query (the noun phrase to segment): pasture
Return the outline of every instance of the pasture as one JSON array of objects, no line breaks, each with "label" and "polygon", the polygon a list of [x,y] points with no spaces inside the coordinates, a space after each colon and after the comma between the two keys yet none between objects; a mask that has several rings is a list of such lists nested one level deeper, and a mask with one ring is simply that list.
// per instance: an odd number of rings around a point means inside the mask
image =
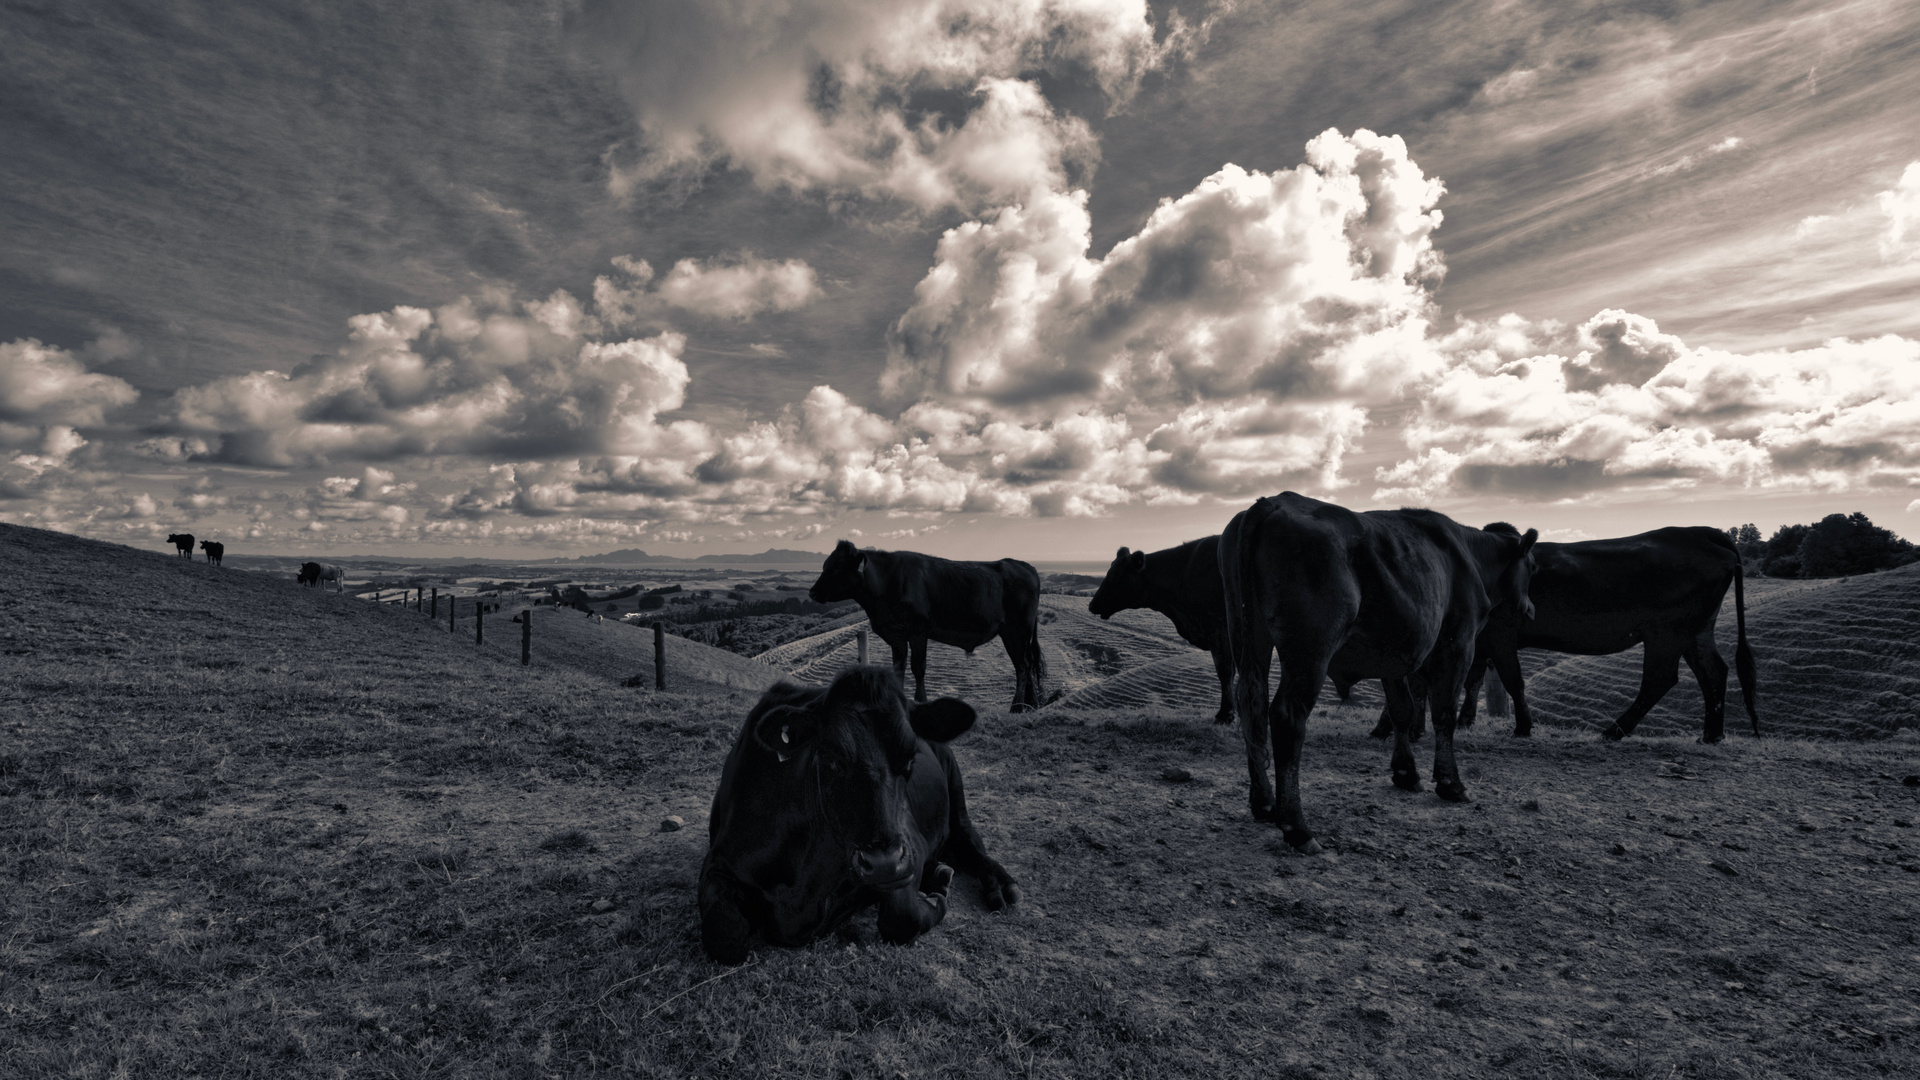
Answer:
[{"label": "pasture", "polygon": [[[1910,722],[1913,622],[1897,631],[1920,577],[1907,570],[1823,587],[1748,586],[1763,721],[1776,736],[1699,746],[1685,679],[1659,711],[1678,733],[1603,744],[1589,729],[1549,728],[1522,742],[1488,719],[1457,739],[1471,805],[1392,788],[1385,747],[1367,737],[1378,702],[1316,709],[1303,762],[1305,800],[1328,853],[1302,858],[1249,816],[1239,734],[1209,723],[1216,692],[1204,653],[1152,652],[1156,615],[1091,621],[1079,599],[1049,596],[1041,632],[1063,699],[1035,714],[1007,715],[1011,683],[986,680],[1001,651],[933,649],[929,691],[958,671],[982,719],[955,747],[987,849],[1022,882],[1020,906],[985,914],[969,877],[956,880],[948,921],[906,949],[879,944],[870,913],[808,949],[759,948],[737,969],[703,957],[693,891],[720,761],[755,695],[731,659],[663,694],[621,683],[646,669],[634,629],[568,616],[523,669],[510,610],[488,618],[485,647],[411,611],[298,588],[293,580],[0,524],[0,863],[0,1076],[23,1077],[1037,1076],[1042,1077],[1816,1077],[1912,1075],[1920,1042],[1920,786],[1920,743]],[[773,657],[811,672],[845,662],[852,625]],[[1173,700],[1185,659],[1205,677],[1190,703]],[[1855,693],[1852,654],[1880,680]],[[1578,694],[1567,667],[1552,700]]]}]

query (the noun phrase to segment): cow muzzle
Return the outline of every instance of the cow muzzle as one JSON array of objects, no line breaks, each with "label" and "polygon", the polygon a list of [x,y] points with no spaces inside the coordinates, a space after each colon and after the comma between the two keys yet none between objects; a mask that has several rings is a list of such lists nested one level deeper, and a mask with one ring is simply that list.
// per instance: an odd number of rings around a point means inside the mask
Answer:
[{"label": "cow muzzle", "polygon": [[861,885],[888,889],[902,887],[912,880],[913,868],[909,862],[907,846],[904,842],[898,842],[887,849],[855,850],[852,861],[852,871]]}]

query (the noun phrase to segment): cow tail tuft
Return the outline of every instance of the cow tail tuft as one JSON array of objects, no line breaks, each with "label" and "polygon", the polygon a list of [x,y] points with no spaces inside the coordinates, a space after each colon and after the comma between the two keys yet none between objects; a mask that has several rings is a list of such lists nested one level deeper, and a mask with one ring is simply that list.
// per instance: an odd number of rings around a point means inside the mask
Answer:
[{"label": "cow tail tuft", "polygon": [[1741,687],[1743,701],[1750,718],[1754,736],[1760,736],[1760,730],[1756,707],[1756,664],[1748,639],[1745,616],[1743,579],[1745,574],[1740,563],[1736,561],[1734,579],[1737,631],[1736,668]]}]

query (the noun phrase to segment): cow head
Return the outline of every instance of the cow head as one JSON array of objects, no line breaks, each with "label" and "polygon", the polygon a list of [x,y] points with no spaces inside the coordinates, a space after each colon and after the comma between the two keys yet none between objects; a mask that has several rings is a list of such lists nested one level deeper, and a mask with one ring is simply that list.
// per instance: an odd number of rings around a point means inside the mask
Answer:
[{"label": "cow head", "polygon": [[1145,606],[1145,552],[1132,552],[1125,546],[1119,548],[1115,559],[1109,568],[1104,579],[1089,603],[1087,610],[1107,620],[1118,611]]},{"label": "cow head", "polygon": [[1498,535],[1510,545],[1509,549],[1502,552],[1501,563],[1503,568],[1497,580],[1489,589],[1490,599],[1497,605],[1507,602],[1513,603],[1523,621],[1535,618],[1534,606],[1528,594],[1535,563],[1532,550],[1538,538],[1537,530],[1531,528],[1521,535],[1513,525],[1503,522],[1494,522],[1485,527],[1484,531]]},{"label": "cow head", "polygon": [[961,700],[944,698],[910,707],[894,673],[888,668],[864,667],[845,671],[823,696],[767,705],[772,693],[756,708],[750,735],[760,747],[774,754],[785,788],[804,804],[824,850],[844,858],[847,871],[859,884],[889,890],[914,884],[920,868],[908,838],[917,834],[907,793],[921,739],[944,743],[964,733],[974,724],[975,711]]},{"label": "cow head", "polygon": [[856,598],[864,586],[863,572],[867,569],[867,555],[847,540],[840,540],[824,562],[821,575],[809,590],[809,597],[816,603],[827,603]]},{"label": "cow head", "polygon": [[315,584],[320,580],[321,572],[321,566],[314,562],[304,562],[298,572],[297,579],[300,583],[307,585]]}]

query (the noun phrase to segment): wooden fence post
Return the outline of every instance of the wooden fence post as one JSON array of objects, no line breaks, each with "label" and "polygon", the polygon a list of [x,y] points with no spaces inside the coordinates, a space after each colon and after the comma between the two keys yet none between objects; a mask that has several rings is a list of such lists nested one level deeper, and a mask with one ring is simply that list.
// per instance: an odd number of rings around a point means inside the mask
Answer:
[{"label": "wooden fence post", "polygon": [[416,588],[415,593],[415,606],[417,612],[422,610],[424,602],[424,589],[420,589]]},{"label": "wooden fence post", "polygon": [[654,642],[655,684],[656,690],[666,690],[665,639],[664,622],[656,620],[653,624]]},{"label": "wooden fence post", "polygon": [[430,615],[430,620],[437,621],[438,603],[438,591],[436,586],[432,591],[432,601]]},{"label": "wooden fence post", "polygon": [[484,605],[476,603],[475,622],[476,620],[476,645],[483,644],[483,623]]},{"label": "wooden fence post", "polygon": [[865,666],[868,662],[868,633],[866,629],[861,629],[856,632],[858,651],[858,664]]},{"label": "wooden fence post", "polygon": [[520,617],[522,624],[521,658],[523,666],[528,666],[530,662],[531,620],[532,609],[529,608],[521,613]]},{"label": "wooden fence post", "polygon": [[456,629],[455,622],[457,610],[457,595],[450,595],[449,600],[449,630],[450,634],[454,633]]}]

